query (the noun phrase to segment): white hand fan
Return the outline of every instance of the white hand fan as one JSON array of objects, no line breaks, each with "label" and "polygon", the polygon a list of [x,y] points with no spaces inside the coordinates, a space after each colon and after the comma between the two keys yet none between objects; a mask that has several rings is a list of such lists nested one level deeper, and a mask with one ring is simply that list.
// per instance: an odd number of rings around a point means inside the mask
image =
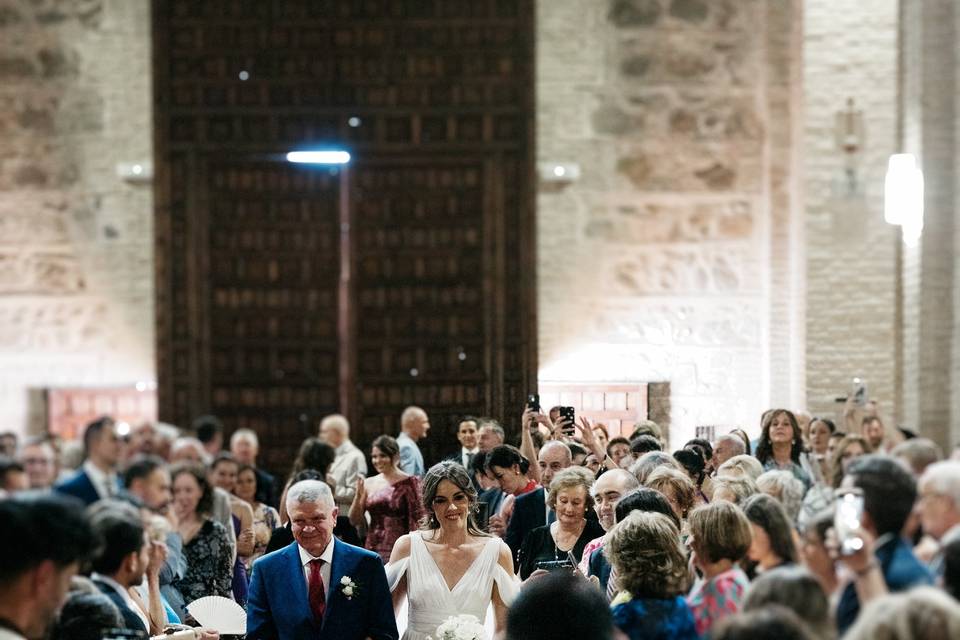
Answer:
[{"label": "white hand fan", "polygon": [[186,606],[187,610],[201,626],[215,629],[222,635],[242,635],[246,633],[246,612],[241,606],[231,599],[219,596],[207,596],[198,599]]}]

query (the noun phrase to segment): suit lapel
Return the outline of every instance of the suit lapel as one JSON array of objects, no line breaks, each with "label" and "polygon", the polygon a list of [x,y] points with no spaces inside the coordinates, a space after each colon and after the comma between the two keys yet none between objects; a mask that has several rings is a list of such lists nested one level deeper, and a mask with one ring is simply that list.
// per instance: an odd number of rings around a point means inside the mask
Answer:
[{"label": "suit lapel", "polygon": [[299,611],[313,624],[313,615],[309,605],[306,581],[300,556],[299,546],[295,541],[284,550],[288,557],[286,564],[288,573],[286,582],[290,587],[292,591],[292,607],[293,611]]},{"label": "suit lapel", "polygon": [[337,605],[341,599],[333,596],[340,590],[340,582],[349,569],[351,556],[348,546],[335,537],[333,539],[334,547],[333,556],[331,564],[330,583],[326,593],[326,607],[321,631],[327,627],[327,622],[336,611]]}]

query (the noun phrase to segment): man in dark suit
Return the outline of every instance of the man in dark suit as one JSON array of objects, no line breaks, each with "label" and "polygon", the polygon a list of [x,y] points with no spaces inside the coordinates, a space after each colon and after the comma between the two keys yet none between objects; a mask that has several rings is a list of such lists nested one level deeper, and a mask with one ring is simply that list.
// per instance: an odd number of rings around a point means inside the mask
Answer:
[{"label": "man in dark suit", "polygon": [[254,566],[247,605],[247,640],[397,640],[398,633],[385,572],[379,555],[339,541],[331,535],[339,513],[328,485],[318,480],[305,480],[295,484],[288,490],[286,502],[295,542],[280,550],[263,556]]},{"label": "man in dark suit", "polygon": [[237,429],[230,438],[230,452],[239,464],[246,464],[253,467],[256,476],[257,486],[255,497],[257,501],[274,507],[278,506],[274,476],[256,467],[256,460],[259,450],[259,443],[257,434],[251,429]]},{"label": "man in dark suit", "polygon": [[478,423],[476,418],[469,416],[465,416],[460,422],[458,427],[457,438],[461,446],[459,451],[453,453],[445,458],[460,464],[469,470],[472,462],[479,450],[478,441]]},{"label": "man in dark suit", "polygon": [[5,550],[0,573],[0,620],[4,621],[0,635],[7,639],[43,638],[64,601],[71,578],[97,545],[97,540],[83,511],[81,503],[75,499],[49,493],[25,492],[0,501],[0,548]]},{"label": "man in dark suit", "polygon": [[128,588],[141,585],[146,574],[150,559],[151,546],[138,512],[131,506],[121,503],[103,503],[111,505],[94,513],[91,519],[91,526],[104,542],[99,554],[94,560],[91,580],[118,608],[123,618],[124,628],[149,634],[150,626],[146,613],[139,608],[129,594]]},{"label": "man in dark suit", "polygon": [[120,488],[119,479],[116,472],[120,457],[120,440],[114,420],[104,415],[87,426],[83,437],[85,460],[81,468],[65,479],[54,486],[55,491],[76,497],[88,505],[101,499],[116,496]]},{"label": "man in dark suit", "polygon": [[915,481],[912,475],[893,458],[881,455],[870,455],[859,458],[851,464],[841,488],[859,488],[863,494],[863,511],[860,527],[875,538],[873,558],[861,550],[843,560],[858,577],[843,590],[837,609],[836,621],[841,636],[854,623],[860,611],[857,582],[871,580],[879,571],[890,592],[904,591],[914,586],[932,584],[932,577],[928,570],[915,556],[910,546],[901,536],[901,531],[914,506],[917,494]]},{"label": "man in dark suit", "polygon": [[548,487],[556,472],[571,466],[572,456],[568,447],[561,441],[550,441],[541,448],[538,457],[540,468],[542,487],[536,490],[516,498],[504,538],[513,553],[515,563],[519,562],[518,555],[525,536],[533,529],[555,521],[555,514],[547,506],[547,493],[544,487]]}]

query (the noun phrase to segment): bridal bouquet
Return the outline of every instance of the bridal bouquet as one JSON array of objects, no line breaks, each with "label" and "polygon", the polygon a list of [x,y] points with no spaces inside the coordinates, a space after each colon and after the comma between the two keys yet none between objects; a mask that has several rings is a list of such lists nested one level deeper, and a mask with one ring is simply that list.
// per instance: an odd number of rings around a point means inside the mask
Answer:
[{"label": "bridal bouquet", "polygon": [[435,634],[431,640],[487,640],[485,629],[483,625],[475,616],[463,614],[449,618],[437,627]]}]

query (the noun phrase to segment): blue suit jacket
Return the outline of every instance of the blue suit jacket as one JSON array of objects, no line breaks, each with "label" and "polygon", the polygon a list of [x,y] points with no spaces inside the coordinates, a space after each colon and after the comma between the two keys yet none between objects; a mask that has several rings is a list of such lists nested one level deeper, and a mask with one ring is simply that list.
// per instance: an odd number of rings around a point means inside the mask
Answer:
[{"label": "blue suit jacket", "polygon": [[[932,577],[927,568],[917,559],[909,545],[901,537],[895,537],[876,548],[874,554],[880,565],[888,589],[892,592],[902,591],[918,585],[927,585],[932,583]],[[854,622],[860,611],[860,605],[854,584],[850,582],[845,589],[838,604],[836,617],[838,629],[842,635]]]},{"label": "blue suit jacket", "polygon": [[[76,497],[88,505],[89,505],[101,499],[94,485],[82,467],[71,475],[55,485],[54,490],[58,492]],[[118,493],[120,488],[118,484]]]},{"label": "blue suit jacket", "polygon": [[[263,557],[255,562],[247,601],[247,640],[361,640],[368,637],[378,640],[397,640],[398,634],[391,598],[382,561],[377,554],[342,542],[334,537],[334,551],[325,613],[322,624],[318,630],[309,606],[307,587],[296,542]],[[350,600],[343,594],[340,582],[347,575],[358,587],[358,591]]]},{"label": "blue suit jacket", "polygon": [[115,604],[119,610],[124,622],[124,628],[136,631],[141,631],[148,634],[149,630],[145,627],[141,618],[129,608],[123,598],[110,585],[98,580],[93,580],[95,586]]},{"label": "blue suit jacket", "polygon": [[504,536],[504,540],[513,552],[515,566],[519,566],[518,555],[526,534],[533,530],[546,524],[546,505],[545,501],[546,493],[542,487],[516,498],[511,518]]},{"label": "blue suit jacket", "polygon": [[601,586],[605,592],[607,587],[612,568],[603,552],[603,548],[593,550],[589,559],[589,576],[597,576]]}]

